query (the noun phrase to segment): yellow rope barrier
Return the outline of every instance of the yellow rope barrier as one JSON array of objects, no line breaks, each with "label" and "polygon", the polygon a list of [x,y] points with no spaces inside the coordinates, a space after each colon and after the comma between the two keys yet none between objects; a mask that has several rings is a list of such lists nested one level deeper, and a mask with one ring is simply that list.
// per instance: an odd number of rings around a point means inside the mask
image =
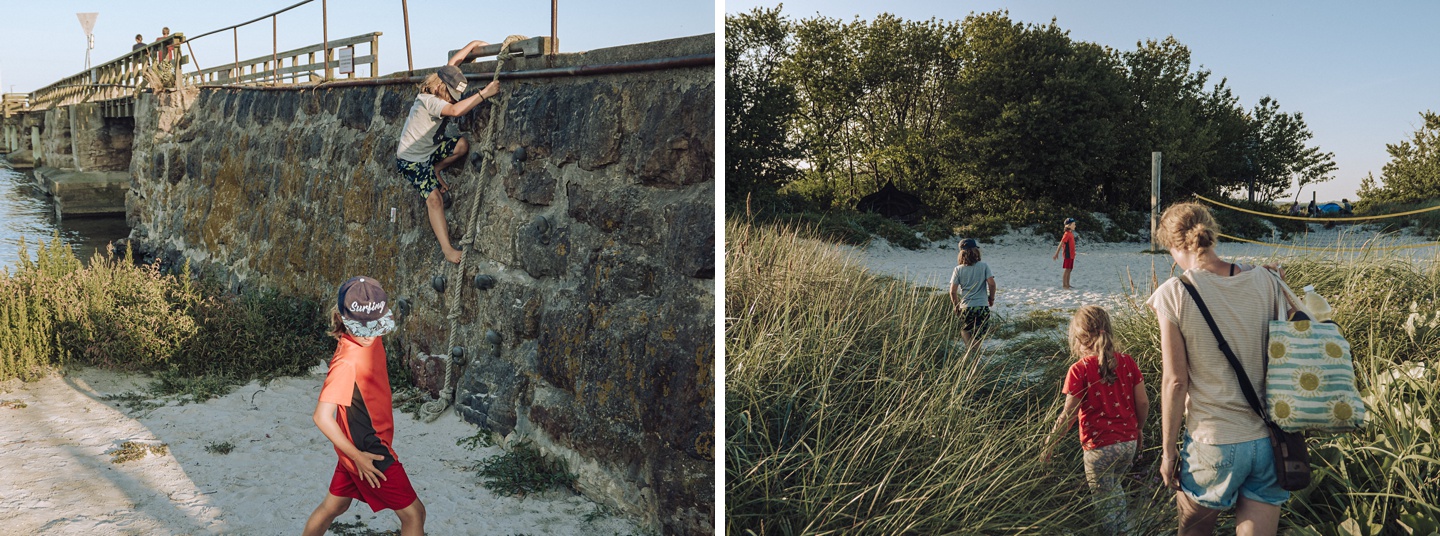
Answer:
[{"label": "yellow rope barrier", "polygon": [[1294,216],[1260,212],[1230,205],[1213,200],[1199,195],[1194,197],[1218,206],[1241,212],[1267,217],[1293,220],[1323,222],[1325,221],[1344,222],[1365,221],[1404,216],[1439,210],[1440,205],[1433,207],[1392,214],[1375,216],[1366,216],[1339,218]]},{"label": "yellow rope barrier", "polygon": [[1237,237],[1221,233],[1216,233],[1221,237],[1233,241],[1282,248],[1309,251],[1332,252],[1388,251],[1392,250],[1415,249],[1431,247],[1440,247],[1440,242],[1394,246],[1326,247],[1300,246],[1256,241]]}]

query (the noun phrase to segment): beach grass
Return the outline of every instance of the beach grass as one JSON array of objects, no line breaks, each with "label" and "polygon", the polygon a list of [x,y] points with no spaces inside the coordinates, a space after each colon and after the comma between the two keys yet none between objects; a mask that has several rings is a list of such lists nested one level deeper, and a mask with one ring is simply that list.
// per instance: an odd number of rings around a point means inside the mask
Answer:
[{"label": "beach grass", "polygon": [[[1022,315],[993,332],[1013,338],[966,349],[944,295],[867,272],[860,262],[802,229],[728,221],[726,245],[726,524],[732,534],[1100,533],[1098,516],[1091,511],[1074,430],[1069,432],[1049,464],[1040,460],[1041,444],[1061,406],[1060,384],[1070,360],[1064,344],[1063,326],[1053,314]],[[1440,415],[1435,357],[1440,350],[1440,329],[1423,328],[1405,331],[1413,302],[1417,311],[1440,310],[1440,280],[1434,265],[1389,258],[1378,252],[1338,262],[1320,257],[1285,260],[1291,285],[1315,284],[1330,300],[1351,343],[1371,418],[1363,432],[1310,439],[1316,473],[1315,483],[1286,503],[1281,527],[1306,534],[1383,534],[1403,525],[1422,530],[1440,516],[1440,472],[1432,426]],[[1132,521],[1139,534],[1174,530],[1173,496],[1158,483],[1159,377],[1158,327],[1142,299],[1152,287],[1146,281],[1127,302],[1113,308],[1118,339],[1141,365],[1154,401],[1143,450],[1129,476]]]}]

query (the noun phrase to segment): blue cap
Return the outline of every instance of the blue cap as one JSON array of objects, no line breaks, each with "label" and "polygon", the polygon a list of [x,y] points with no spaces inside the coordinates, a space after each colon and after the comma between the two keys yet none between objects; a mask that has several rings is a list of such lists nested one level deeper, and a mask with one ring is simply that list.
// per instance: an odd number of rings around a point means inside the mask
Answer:
[{"label": "blue cap", "polygon": [[1070,223],[1075,223],[1076,220],[1073,218],[1067,218],[1064,220],[1064,224],[1067,225],[1072,224]]},{"label": "blue cap", "polygon": [[960,241],[959,245],[960,249],[977,249],[978,245],[976,241],[970,238],[967,238]]}]

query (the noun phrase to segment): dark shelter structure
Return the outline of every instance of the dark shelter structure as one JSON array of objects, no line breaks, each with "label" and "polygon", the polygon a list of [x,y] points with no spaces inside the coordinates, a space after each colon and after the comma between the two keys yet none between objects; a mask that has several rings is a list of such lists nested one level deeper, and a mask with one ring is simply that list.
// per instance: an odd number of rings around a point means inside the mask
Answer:
[{"label": "dark shelter structure", "polygon": [[856,205],[857,210],[864,212],[873,212],[909,225],[918,224],[923,213],[925,206],[919,197],[902,191],[895,187],[892,180],[887,182],[879,191],[861,198]]}]

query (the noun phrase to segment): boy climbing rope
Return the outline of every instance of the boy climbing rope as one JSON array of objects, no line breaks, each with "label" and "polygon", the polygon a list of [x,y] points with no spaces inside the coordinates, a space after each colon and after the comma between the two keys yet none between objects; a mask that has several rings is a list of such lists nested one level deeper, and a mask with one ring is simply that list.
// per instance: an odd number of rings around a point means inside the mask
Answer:
[{"label": "boy climbing rope", "polygon": [[420,193],[425,200],[429,221],[447,261],[460,264],[461,254],[450,242],[444,211],[445,206],[443,194],[450,188],[439,172],[461,161],[468,153],[469,145],[464,137],[445,137],[447,119],[467,114],[482,101],[497,94],[499,90],[498,81],[492,81],[477,93],[461,99],[468,82],[458,67],[476,47],[485,46],[487,42],[476,40],[463,47],[442,67],[421,82],[419,92],[403,127],[397,149],[396,168]]}]

